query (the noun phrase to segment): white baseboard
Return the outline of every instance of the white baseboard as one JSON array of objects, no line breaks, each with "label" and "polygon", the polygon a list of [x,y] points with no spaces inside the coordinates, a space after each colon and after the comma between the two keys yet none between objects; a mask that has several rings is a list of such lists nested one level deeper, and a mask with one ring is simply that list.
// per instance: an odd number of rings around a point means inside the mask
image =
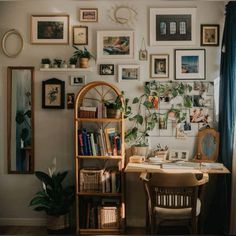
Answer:
[{"label": "white baseboard", "polygon": [[46,224],[46,218],[0,218],[0,225],[5,225],[5,226],[9,225],[22,226],[45,226]]},{"label": "white baseboard", "polygon": [[145,223],[146,225],[145,220],[146,219],[127,219],[127,223],[126,221],[127,226],[132,227],[145,227]]}]

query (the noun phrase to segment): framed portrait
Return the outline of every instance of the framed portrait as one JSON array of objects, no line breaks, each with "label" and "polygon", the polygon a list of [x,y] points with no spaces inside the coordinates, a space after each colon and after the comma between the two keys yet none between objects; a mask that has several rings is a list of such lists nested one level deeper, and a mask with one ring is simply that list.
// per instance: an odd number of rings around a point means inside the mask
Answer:
[{"label": "framed portrait", "polygon": [[174,149],[170,150],[169,156],[169,160],[173,160],[171,161],[177,160],[188,161],[189,157],[189,151],[183,150],[177,150]]},{"label": "framed portrait", "polygon": [[53,78],[42,82],[42,108],[60,109],[64,109],[64,100],[65,82],[61,80],[54,78]]},{"label": "framed portrait", "polygon": [[150,46],[161,45],[195,45],[196,27],[196,8],[150,8]]},{"label": "framed portrait", "polygon": [[66,100],[67,105],[67,109],[74,109],[75,94],[73,93],[67,93]]},{"label": "framed portrait", "polygon": [[98,31],[97,34],[97,57],[100,59],[133,59],[134,57],[134,32],[132,31]]},{"label": "framed portrait", "polygon": [[88,45],[88,27],[86,26],[74,26],[73,29],[73,45]]},{"label": "framed portrait", "polygon": [[100,64],[100,75],[114,75],[114,64]]},{"label": "framed portrait", "polygon": [[74,86],[81,86],[85,85],[86,77],[85,75],[80,75],[82,76],[70,76],[71,85]]},{"label": "framed portrait", "polygon": [[139,54],[139,60],[142,61],[147,61],[148,59],[148,51],[145,49],[140,49]]},{"label": "framed portrait", "polygon": [[140,65],[118,65],[118,80],[119,82],[124,81],[139,81],[140,79]]},{"label": "framed portrait", "polygon": [[69,44],[69,15],[32,15],[31,18],[31,44]]},{"label": "framed portrait", "polygon": [[178,80],[192,80],[190,79],[199,80],[205,80],[205,49],[176,49],[175,52],[175,79]]},{"label": "framed portrait", "polygon": [[82,22],[97,22],[98,20],[98,9],[96,8],[80,8],[79,11],[79,21]]},{"label": "framed portrait", "polygon": [[153,78],[168,78],[169,76],[169,55],[165,54],[161,55],[162,54],[154,54],[150,55],[150,77]]},{"label": "framed portrait", "polygon": [[201,46],[219,46],[219,25],[217,24],[202,24],[201,27]]}]

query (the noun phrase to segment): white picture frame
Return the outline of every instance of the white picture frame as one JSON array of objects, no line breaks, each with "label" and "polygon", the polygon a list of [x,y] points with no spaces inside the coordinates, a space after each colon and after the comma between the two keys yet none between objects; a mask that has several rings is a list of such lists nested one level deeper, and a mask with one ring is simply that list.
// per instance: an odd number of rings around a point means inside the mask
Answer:
[{"label": "white picture frame", "polygon": [[167,54],[151,54],[150,57],[150,77],[153,78],[165,79],[169,77],[169,55]]},{"label": "white picture frame", "polygon": [[140,81],[140,65],[118,65],[118,82],[122,82],[123,81],[127,82],[134,81]]},{"label": "white picture frame", "polygon": [[128,31],[122,30],[124,31],[98,31],[97,34],[97,58],[100,59],[134,59],[134,31]]},{"label": "white picture frame", "polygon": [[185,45],[183,46],[190,45],[195,45],[196,41],[196,8],[150,8],[150,46],[164,46]]},{"label": "white picture frame", "polygon": [[70,76],[70,84],[73,86],[81,86],[85,85],[86,81],[86,77],[85,75],[81,75],[79,76]]},{"label": "white picture frame", "polygon": [[188,161],[189,157],[189,151],[185,150],[181,150],[174,149],[170,150],[169,156],[169,160],[174,161]]}]

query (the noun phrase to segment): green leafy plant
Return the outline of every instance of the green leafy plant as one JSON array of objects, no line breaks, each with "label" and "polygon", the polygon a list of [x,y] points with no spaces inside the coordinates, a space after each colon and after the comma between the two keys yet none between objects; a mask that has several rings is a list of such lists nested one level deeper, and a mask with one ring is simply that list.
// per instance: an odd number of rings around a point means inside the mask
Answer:
[{"label": "green leafy plant", "polygon": [[53,61],[53,65],[55,65],[59,67],[61,66],[62,62],[62,60],[60,59],[54,59]]},{"label": "green leafy plant", "polygon": [[69,186],[63,187],[62,183],[68,173],[67,171],[61,172],[54,172],[50,171],[50,175],[47,174],[41,171],[36,171],[35,174],[38,179],[42,182],[43,186],[42,190],[36,193],[35,197],[31,200],[30,205],[31,206],[35,207],[34,210],[37,211],[45,211],[47,215],[58,216],[66,214],[69,212],[75,198],[74,193],[74,188],[73,186]]},{"label": "green leafy plant", "polygon": [[72,65],[76,65],[77,63],[77,57],[73,56],[69,59],[69,64]]},{"label": "green leafy plant", "polygon": [[88,58],[90,60],[91,58],[95,59],[95,58],[92,53],[89,52],[85,46],[84,49],[81,49],[74,45],[73,44],[73,48],[76,49],[76,50],[73,55],[73,57],[77,58],[75,59],[84,58]]},{"label": "green leafy plant", "polygon": [[50,65],[51,64],[51,60],[48,58],[44,58],[41,60],[41,64],[49,64]]},{"label": "green leafy plant", "polygon": [[104,101],[104,106],[105,104],[106,108],[112,109],[119,110],[123,111],[124,109],[124,107],[122,101],[124,94],[123,90],[121,93],[121,95],[118,95],[114,101]]}]

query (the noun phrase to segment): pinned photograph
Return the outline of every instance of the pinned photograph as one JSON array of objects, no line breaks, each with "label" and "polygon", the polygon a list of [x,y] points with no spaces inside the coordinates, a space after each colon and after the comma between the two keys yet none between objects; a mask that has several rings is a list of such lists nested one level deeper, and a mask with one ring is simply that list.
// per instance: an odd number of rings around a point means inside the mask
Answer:
[{"label": "pinned photograph", "polygon": [[213,100],[212,96],[196,95],[194,95],[193,98],[193,107],[208,107],[212,106],[212,101],[213,103],[212,98]]},{"label": "pinned photograph", "polygon": [[208,109],[204,108],[191,108],[190,111],[190,122],[193,123],[209,123],[211,120],[209,114]]},{"label": "pinned photograph", "polygon": [[159,119],[159,127],[160,131],[162,129],[167,129],[167,119],[165,114],[160,114]]},{"label": "pinned photograph", "polygon": [[148,101],[152,103],[152,108],[157,110],[158,108],[158,104],[159,100],[158,96],[149,96],[148,99]]},{"label": "pinned photograph", "polygon": [[70,109],[74,109],[74,105],[75,95],[74,93],[67,93],[67,108]]},{"label": "pinned photograph", "polygon": [[188,136],[187,135],[185,132],[184,127],[184,123],[178,123],[176,126],[176,138],[179,139],[184,139]]}]

